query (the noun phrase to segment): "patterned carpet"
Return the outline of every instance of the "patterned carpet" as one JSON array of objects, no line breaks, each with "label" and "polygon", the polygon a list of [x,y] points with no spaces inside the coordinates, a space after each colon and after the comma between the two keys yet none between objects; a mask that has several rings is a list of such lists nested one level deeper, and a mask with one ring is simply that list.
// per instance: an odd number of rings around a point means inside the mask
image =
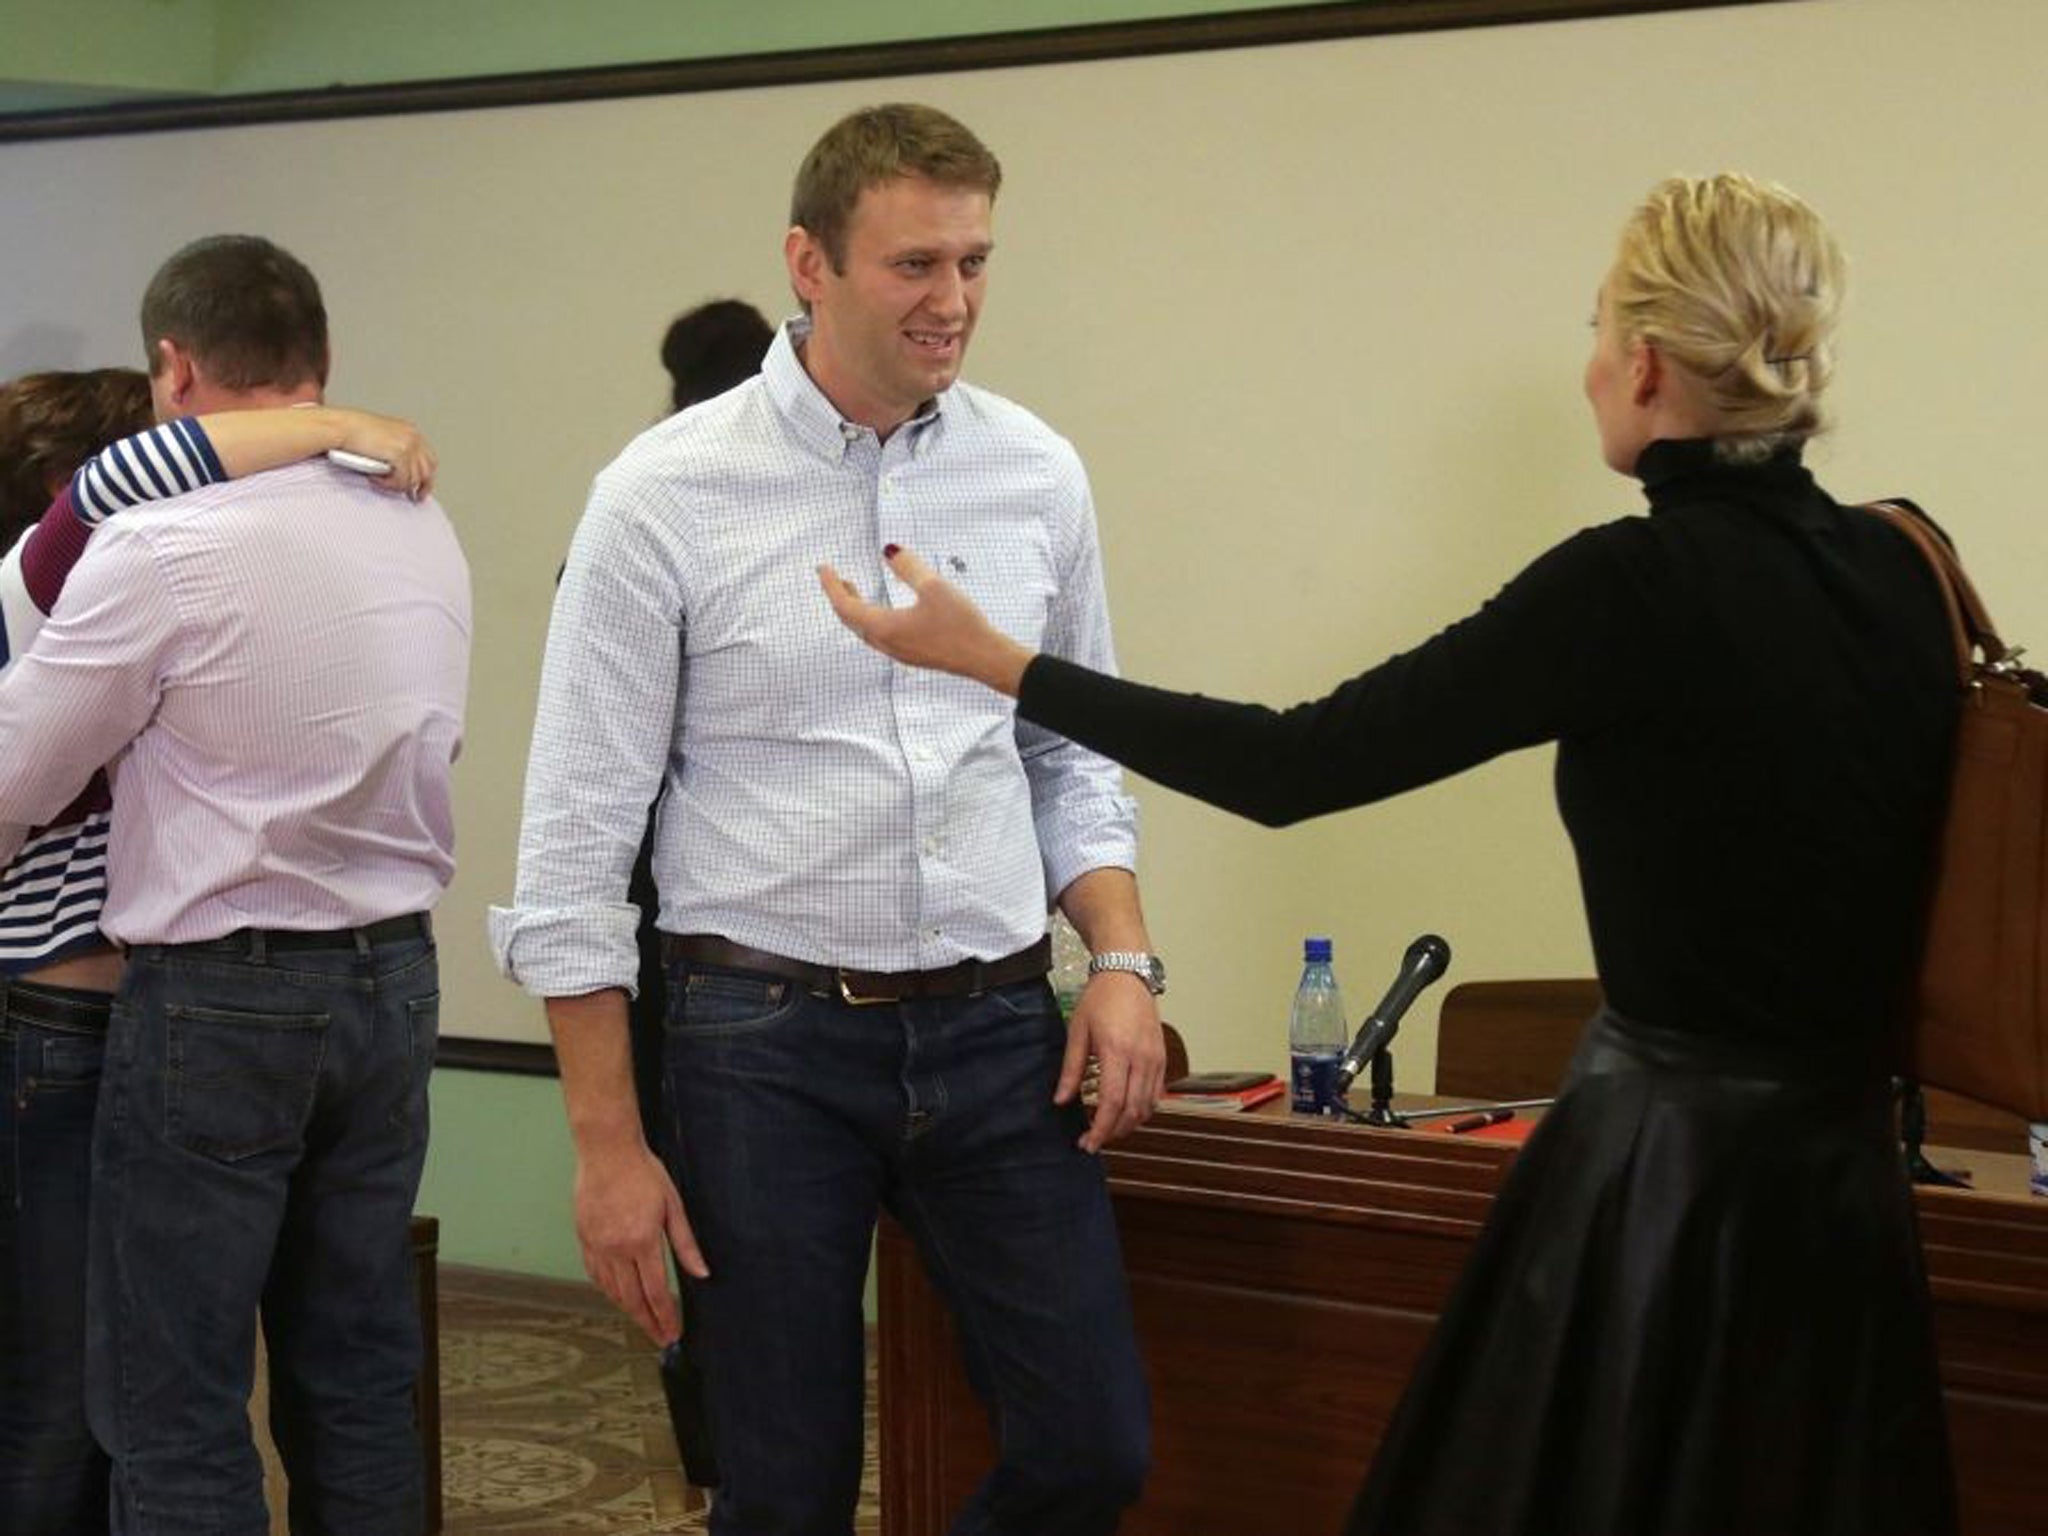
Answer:
[{"label": "patterned carpet", "polygon": [[[706,1531],[707,1495],[684,1483],[659,1385],[655,1352],[631,1326],[591,1286],[443,1266],[439,1282],[445,1533],[519,1533],[524,1536],[618,1536]],[[870,1386],[867,1465],[855,1531],[863,1536],[880,1531],[873,1390]]]}]

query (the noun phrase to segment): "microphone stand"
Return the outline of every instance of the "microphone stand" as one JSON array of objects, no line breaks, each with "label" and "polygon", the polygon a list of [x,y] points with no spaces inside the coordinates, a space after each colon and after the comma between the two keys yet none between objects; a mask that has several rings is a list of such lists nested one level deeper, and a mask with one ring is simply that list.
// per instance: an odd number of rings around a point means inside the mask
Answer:
[{"label": "microphone stand", "polygon": [[1392,1110],[1390,1102],[1394,1092],[1394,1069],[1390,1042],[1379,1050],[1370,1064],[1370,1107],[1362,1119],[1364,1124],[1393,1128],[1409,1128],[1409,1122],[1405,1116]]}]

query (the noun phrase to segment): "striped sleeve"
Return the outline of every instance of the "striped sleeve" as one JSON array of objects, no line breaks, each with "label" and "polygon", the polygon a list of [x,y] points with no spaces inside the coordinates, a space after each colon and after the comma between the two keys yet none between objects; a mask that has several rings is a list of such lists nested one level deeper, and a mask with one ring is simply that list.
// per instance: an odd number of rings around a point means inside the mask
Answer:
[{"label": "striped sleeve", "polygon": [[72,487],[76,516],[94,526],[120,511],[146,502],[176,496],[228,478],[207,435],[195,419],[182,417],[113,443],[85,462],[74,476]]}]

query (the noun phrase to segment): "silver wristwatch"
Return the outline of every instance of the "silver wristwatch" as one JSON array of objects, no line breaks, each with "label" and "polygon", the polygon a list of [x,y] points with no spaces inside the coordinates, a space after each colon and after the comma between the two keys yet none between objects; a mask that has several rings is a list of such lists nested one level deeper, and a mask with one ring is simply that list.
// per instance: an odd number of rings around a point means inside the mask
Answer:
[{"label": "silver wristwatch", "polygon": [[1141,952],[1107,951],[1090,955],[1087,973],[1092,976],[1111,971],[1126,972],[1139,976],[1153,996],[1164,994],[1166,982],[1166,969],[1163,962],[1157,955]]}]

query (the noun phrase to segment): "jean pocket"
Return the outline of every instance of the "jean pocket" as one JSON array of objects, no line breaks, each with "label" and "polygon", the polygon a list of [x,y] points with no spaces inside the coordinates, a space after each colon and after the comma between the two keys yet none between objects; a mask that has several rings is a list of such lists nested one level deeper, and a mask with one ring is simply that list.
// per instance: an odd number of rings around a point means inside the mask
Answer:
[{"label": "jean pocket", "polygon": [[1059,1032],[1064,1036],[1064,1022],[1050,988],[1050,983],[1045,977],[1029,977],[990,990],[984,994],[1002,1013],[1013,1019],[1031,1019],[1059,1026]]},{"label": "jean pocket", "polygon": [[106,1049],[105,1034],[75,1035],[67,1034],[47,1035],[39,1042],[22,1085],[24,1098],[46,1091],[81,1091],[96,1092],[101,1078]]},{"label": "jean pocket", "polygon": [[300,1147],[311,1111],[324,1056],[327,1014],[280,1014],[173,1006],[166,1007],[165,1135],[173,1144],[224,1163]]},{"label": "jean pocket", "polygon": [[725,1033],[765,1028],[794,1013],[804,994],[788,980],[719,971],[694,969],[686,971],[681,987],[672,994],[667,1027],[675,1033]]}]

